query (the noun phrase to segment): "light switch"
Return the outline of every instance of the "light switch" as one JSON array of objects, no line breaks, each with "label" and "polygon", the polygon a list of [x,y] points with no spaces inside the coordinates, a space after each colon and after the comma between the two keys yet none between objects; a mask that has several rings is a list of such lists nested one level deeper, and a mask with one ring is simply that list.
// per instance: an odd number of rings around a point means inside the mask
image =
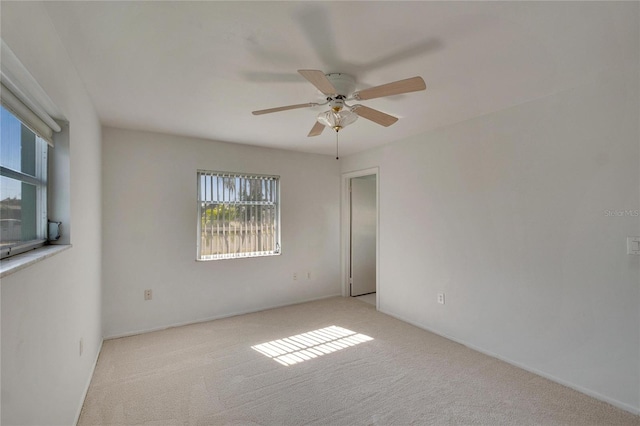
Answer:
[{"label": "light switch", "polygon": [[640,255],[640,237],[627,237],[627,254],[632,255]]}]

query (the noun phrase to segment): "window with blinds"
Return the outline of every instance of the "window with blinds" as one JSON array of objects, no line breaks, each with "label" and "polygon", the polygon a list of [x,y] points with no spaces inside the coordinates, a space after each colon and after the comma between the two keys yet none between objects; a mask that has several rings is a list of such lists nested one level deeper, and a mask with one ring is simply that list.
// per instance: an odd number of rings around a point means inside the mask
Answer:
[{"label": "window with blinds", "polygon": [[0,258],[12,256],[44,245],[47,238],[47,162],[48,146],[45,140],[41,138],[28,127],[17,117],[4,107],[0,105]]},{"label": "window with blinds", "polygon": [[276,255],[280,254],[280,233],[279,176],[272,176],[206,171],[197,171],[198,215],[197,260],[212,260]]},{"label": "window with blinds", "polygon": [[[49,150],[54,147],[54,133],[61,132],[62,128],[54,118],[62,116],[46,93],[4,41],[0,39],[2,58],[2,65],[0,75],[0,259],[20,254],[39,247],[47,243],[48,235],[47,209],[48,205],[48,162]],[[58,158],[55,153],[52,149],[53,158]]]}]

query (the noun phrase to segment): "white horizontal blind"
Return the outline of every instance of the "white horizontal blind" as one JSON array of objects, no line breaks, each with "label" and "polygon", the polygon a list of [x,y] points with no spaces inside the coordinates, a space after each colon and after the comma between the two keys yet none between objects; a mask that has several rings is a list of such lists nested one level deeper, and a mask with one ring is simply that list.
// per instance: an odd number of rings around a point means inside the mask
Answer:
[{"label": "white horizontal blind", "polygon": [[61,132],[61,128],[54,118],[62,119],[62,114],[44,90],[17,57],[6,43],[0,37],[0,79],[1,83],[0,92],[0,99],[4,107],[11,112],[26,126],[53,147],[53,132]]},{"label": "white horizontal blind", "polygon": [[279,176],[252,175],[222,172],[198,171],[198,260],[210,260],[275,255],[280,253],[279,204]]},{"label": "white horizontal blind", "polygon": [[[0,99],[3,106],[10,111],[26,126],[36,134],[46,141],[49,145],[53,146],[53,129],[48,125],[35,113],[26,105],[10,90],[4,85],[4,84],[0,84]],[[58,126],[57,131],[61,128]]]}]

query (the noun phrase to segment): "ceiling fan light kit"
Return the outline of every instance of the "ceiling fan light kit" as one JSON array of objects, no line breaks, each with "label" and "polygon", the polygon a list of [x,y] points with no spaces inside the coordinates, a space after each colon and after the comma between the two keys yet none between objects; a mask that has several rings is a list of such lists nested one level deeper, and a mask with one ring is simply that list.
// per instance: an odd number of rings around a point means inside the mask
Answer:
[{"label": "ceiling fan light kit", "polygon": [[328,111],[320,113],[317,117],[318,122],[333,129],[337,132],[340,130],[356,121],[358,117],[357,113],[353,112],[349,109],[345,109],[337,111],[332,109]]},{"label": "ceiling fan light kit", "polygon": [[298,70],[298,73],[315,86],[326,98],[325,103],[314,103],[298,104],[255,111],[251,113],[258,115],[301,108],[329,105],[330,109],[319,114],[314,125],[308,135],[310,137],[320,135],[326,126],[331,128],[338,132],[345,127],[355,122],[359,116],[386,127],[395,123],[398,118],[363,105],[348,105],[346,101],[354,100],[360,101],[418,91],[425,90],[426,86],[422,77],[418,76],[358,91],[355,91],[355,78],[349,74],[339,73],[331,73],[327,74],[319,70]]}]

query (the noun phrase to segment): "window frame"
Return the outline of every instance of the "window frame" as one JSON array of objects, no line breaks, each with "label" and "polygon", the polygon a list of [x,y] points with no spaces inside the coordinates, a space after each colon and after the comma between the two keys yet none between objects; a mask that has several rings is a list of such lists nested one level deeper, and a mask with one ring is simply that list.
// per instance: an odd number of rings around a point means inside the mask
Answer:
[{"label": "window frame", "polygon": [[4,177],[35,186],[36,190],[36,239],[24,241],[0,247],[0,259],[5,259],[43,246],[47,243],[48,233],[47,199],[48,185],[48,153],[49,143],[44,139],[26,123],[9,107],[4,109],[15,118],[20,124],[28,129],[35,135],[35,176],[0,165],[0,176]]},{"label": "window frame", "polygon": [[[37,240],[27,243],[14,243],[4,257],[0,252],[0,279],[34,263],[61,252],[71,247],[70,232],[69,177],[69,125],[63,113],[3,39],[0,37],[1,68],[0,73],[0,104],[48,145],[43,148],[43,155],[39,157],[47,172],[40,175],[46,183],[46,192],[36,190],[37,217],[36,234]],[[56,215],[57,225],[64,224],[64,233],[61,238],[57,228],[55,236],[49,235],[50,223],[48,219],[50,214]],[[55,143],[62,143],[62,149],[54,150]],[[4,164],[10,168],[12,164]],[[48,237],[55,238],[54,242]]]},{"label": "window frame", "polygon": [[[276,256],[281,255],[281,219],[280,180],[280,176],[263,174],[235,172],[227,172],[198,169],[196,173],[197,187],[196,199],[197,209],[197,236],[196,261],[205,261],[235,259],[255,258],[259,257]],[[219,204],[247,206],[256,205],[274,205],[273,230],[273,249],[265,251],[242,252],[202,255],[202,205],[208,201],[202,199],[203,190],[202,185],[202,176],[215,176],[219,178],[260,179],[271,181],[275,183],[273,190],[275,194],[273,196],[274,200],[272,203],[258,204],[255,202],[247,202],[224,200],[217,199]]]}]

